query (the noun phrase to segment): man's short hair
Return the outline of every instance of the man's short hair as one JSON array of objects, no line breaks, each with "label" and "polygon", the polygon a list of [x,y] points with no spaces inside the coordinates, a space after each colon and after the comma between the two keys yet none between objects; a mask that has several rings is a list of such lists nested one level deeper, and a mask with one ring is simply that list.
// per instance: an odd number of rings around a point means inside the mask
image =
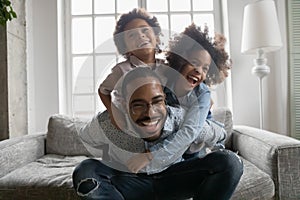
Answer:
[{"label": "man's short hair", "polygon": [[127,85],[131,84],[131,82],[132,82],[138,78],[145,78],[152,77],[158,80],[162,86],[162,82],[159,76],[154,71],[147,67],[138,67],[130,71],[126,74],[125,75],[124,79],[122,83],[122,96],[125,97],[126,97],[128,91],[127,90]]}]

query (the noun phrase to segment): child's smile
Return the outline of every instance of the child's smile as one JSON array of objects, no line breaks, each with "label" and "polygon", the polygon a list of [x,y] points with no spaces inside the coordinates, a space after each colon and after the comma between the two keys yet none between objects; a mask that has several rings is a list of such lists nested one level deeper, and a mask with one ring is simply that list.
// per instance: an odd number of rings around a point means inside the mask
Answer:
[{"label": "child's smile", "polygon": [[147,56],[148,57],[154,57],[155,53],[155,49],[157,44],[157,38],[153,29],[145,20],[138,18],[131,21],[125,26],[124,39],[126,45],[127,53],[131,53],[143,61],[145,60],[141,59]]}]

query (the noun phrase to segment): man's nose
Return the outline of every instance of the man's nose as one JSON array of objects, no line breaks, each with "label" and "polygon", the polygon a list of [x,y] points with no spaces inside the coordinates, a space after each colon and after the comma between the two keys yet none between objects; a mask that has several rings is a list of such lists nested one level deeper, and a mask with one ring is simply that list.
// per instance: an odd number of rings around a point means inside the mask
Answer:
[{"label": "man's nose", "polygon": [[146,108],[146,109],[145,113],[149,116],[150,116],[156,112],[156,111],[153,106],[152,104],[148,104]]}]

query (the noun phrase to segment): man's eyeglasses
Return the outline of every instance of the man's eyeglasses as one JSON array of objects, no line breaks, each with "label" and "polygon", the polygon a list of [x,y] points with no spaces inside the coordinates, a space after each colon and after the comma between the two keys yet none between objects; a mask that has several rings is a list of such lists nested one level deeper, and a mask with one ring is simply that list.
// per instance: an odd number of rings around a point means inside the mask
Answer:
[{"label": "man's eyeglasses", "polygon": [[133,114],[141,114],[147,111],[150,107],[156,112],[160,111],[165,104],[165,100],[166,99],[162,98],[153,101],[149,103],[148,103],[144,101],[133,102],[130,106],[130,109]]}]

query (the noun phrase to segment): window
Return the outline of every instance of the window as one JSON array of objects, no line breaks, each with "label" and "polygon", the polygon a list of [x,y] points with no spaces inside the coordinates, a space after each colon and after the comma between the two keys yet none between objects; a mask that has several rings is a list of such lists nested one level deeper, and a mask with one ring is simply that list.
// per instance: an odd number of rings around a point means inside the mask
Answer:
[{"label": "window", "polygon": [[289,74],[288,78],[289,82],[289,94],[290,112],[289,110],[290,118],[290,126],[291,136],[300,139],[300,80],[300,42],[300,31],[299,27],[300,19],[299,11],[300,7],[300,2],[296,0],[288,0],[288,24],[289,38],[290,36],[289,45]]},{"label": "window", "polygon": [[166,45],[170,36],[177,32],[181,32],[194,21],[199,27],[207,24],[211,33],[220,28],[220,8],[218,0],[209,1],[205,0],[113,0],[109,1],[105,0],[68,0],[66,4],[66,15],[65,17],[67,26],[66,31],[66,51],[67,59],[66,64],[67,84],[67,105],[70,105],[68,109],[69,114],[79,117],[89,117],[100,111],[105,109],[98,95],[97,89],[100,84],[109,73],[112,67],[123,59],[117,52],[113,40],[113,32],[116,21],[122,13],[126,13],[137,7],[144,7],[151,13],[156,16],[163,30],[162,45]]}]

